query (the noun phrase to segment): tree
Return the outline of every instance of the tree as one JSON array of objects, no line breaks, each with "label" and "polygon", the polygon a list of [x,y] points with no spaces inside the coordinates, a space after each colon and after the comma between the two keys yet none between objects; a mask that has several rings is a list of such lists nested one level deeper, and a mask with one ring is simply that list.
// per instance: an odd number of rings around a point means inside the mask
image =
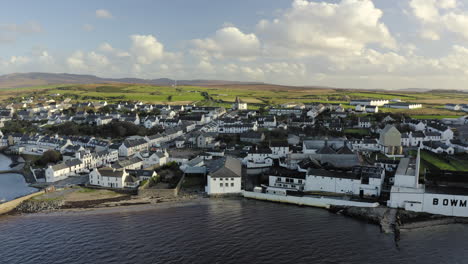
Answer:
[{"label": "tree", "polygon": [[45,152],[44,152],[40,159],[38,160],[37,160],[36,164],[41,166],[45,166],[49,163],[55,163],[61,160],[61,154],[57,151],[53,150],[49,150]]},{"label": "tree", "polygon": [[170,95],[167,97],[167,101],[170,101],[168,102],[172,101],[172,95]]}]

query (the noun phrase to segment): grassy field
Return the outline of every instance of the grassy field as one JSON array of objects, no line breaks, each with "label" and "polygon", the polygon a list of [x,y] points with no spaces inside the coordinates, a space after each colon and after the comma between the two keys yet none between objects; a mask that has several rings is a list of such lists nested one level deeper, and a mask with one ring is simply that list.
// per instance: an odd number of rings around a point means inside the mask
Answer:
[{"label": "grassy field", "polygon": [[468,171],[468,161],[466,156],[445,156],[437,155],[433,153],[426,151],[421,151],[421,160],[423,161],[424,167],[428,167],[429,170],[431,166],[433,166],[441,170],[456,171]]},{"label": "grassy field", "polygon": [[380,108],[380,112],[397,113],[404,113],[421,118],[436,118],[457,117],[465,113],[443,109],[443,103],[468,103],[468,93],[429,93],[353,90],[299,87],[272,85],[214,85],[202,87],[198,86],[180,86],[176,88],[172,87],[135,84],[83,84],[53,85],[6,89],[0,90],[0,100],[4,101],[9,98],[15,98],[23,96],[33,96],[38,97],[59,94],[63,97],[69,97],[76,101],[87,101],[106,100],[110,102],[125,101],[141,101],[151,103],[165,103],[174,104],[195,103],[205,106],[217,106],[230,107],[237,96],[249,103],[249,109],[256,109],[268,105],[278,105],[291,102],[300,103],[313,103],[313,102],[342,104],[346,108],[353,108],[347,103],[353,99],[377,98],[392,99],[398,98],[402,101],[424,103],[423,109],[408,110],[400,109]]},{"label": "grassy field", "polygon": [[370,135],[370,133],[369,129],[360,129],[346,128],[348,129],[344,129],[344,133],[347,134],[354,134],[363,136]]}]

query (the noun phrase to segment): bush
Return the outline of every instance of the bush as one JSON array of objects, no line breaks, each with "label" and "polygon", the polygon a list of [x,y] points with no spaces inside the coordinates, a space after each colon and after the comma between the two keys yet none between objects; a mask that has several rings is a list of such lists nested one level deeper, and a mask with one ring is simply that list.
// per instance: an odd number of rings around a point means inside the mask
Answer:
[{"label": "bush", "polygon": [[53,150],[49,150],[45,152],[44,152],[40,159],[39,158],[36,162],[36,165],[41,166],[45,166],[49,163],[55,163],[61,160],[62,158],[61,154],[57,151]]}]

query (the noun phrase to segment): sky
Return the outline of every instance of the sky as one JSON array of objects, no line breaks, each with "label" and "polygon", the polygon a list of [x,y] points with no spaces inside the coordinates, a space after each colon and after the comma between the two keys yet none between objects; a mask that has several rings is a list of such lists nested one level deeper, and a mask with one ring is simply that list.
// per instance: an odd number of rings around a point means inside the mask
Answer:
[{"label": "sky", "polygon": [[91,74],[103,77],[121,77],[191,79],[210,79],[242,81],[255,81],[288,85],[327,86],[344,88],[389,89],[418,88],[443,89],[468,89],[468,0],[211,0],[86,0],[74,1],[52,0],[4,0],[0,9],[0,74],[23,72],[43,72]]}]

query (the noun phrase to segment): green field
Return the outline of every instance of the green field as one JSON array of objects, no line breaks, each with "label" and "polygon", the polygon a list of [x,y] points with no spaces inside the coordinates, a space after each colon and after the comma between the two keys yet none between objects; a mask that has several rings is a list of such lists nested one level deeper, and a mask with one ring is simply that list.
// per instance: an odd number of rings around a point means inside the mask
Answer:
[{"label": "green field", "polygon": [[363,136],[370,135],[370,130],[368,129],[363,129],[355,128],[357,129],[351,128],[346,128],[348,129],[344,129],[344,133],[347,134],[354,134]]},{"label": "green field", "polygon": [[456,171],[468,171],[468,161],[466,156],[445,156],[437,155],[433,153],[426,151],[421,151],[421,158],[423,165],[429,169],[432,167],[435,167],[441,170]]},{"label": "green field", "polygon": [[[461,112],[450,111],[443,108],[444,103],[468,103],[468,93],[429,93],[354,90],[346,90],[326,88],[311,88],[273,85],[212,85],[204,87],[198,86],[184,86],[174,87],[137,84],[123,84],[111,83],[109,84],[82,84],[52,85],[6,89],[2,89],[0,93],[0,100],[17,101],[23,96],[48,97],[60,100],[68,97],[75,101],[100,101],[105,100],[109,102],[128,101],[141,101],[149,103],[165,103],[174,104],[197,103],[197,105],[230,107],[237,96],[249,104],[249,109],[256,109],[266,106],[279,105],[285,103],[311,103],[315,102],[341,104],[346,108],[354,108],[349,105],[349,100],[371,98],[398,99],[409,102],[419,102],[425,106],[421,109],[410,110],[383,108],[378,109],[385,113],[404,113],[419,118],[437,119],[449,117],[453,118],[465,114]],[[53,96],[59,94],[61,96]]]}]

